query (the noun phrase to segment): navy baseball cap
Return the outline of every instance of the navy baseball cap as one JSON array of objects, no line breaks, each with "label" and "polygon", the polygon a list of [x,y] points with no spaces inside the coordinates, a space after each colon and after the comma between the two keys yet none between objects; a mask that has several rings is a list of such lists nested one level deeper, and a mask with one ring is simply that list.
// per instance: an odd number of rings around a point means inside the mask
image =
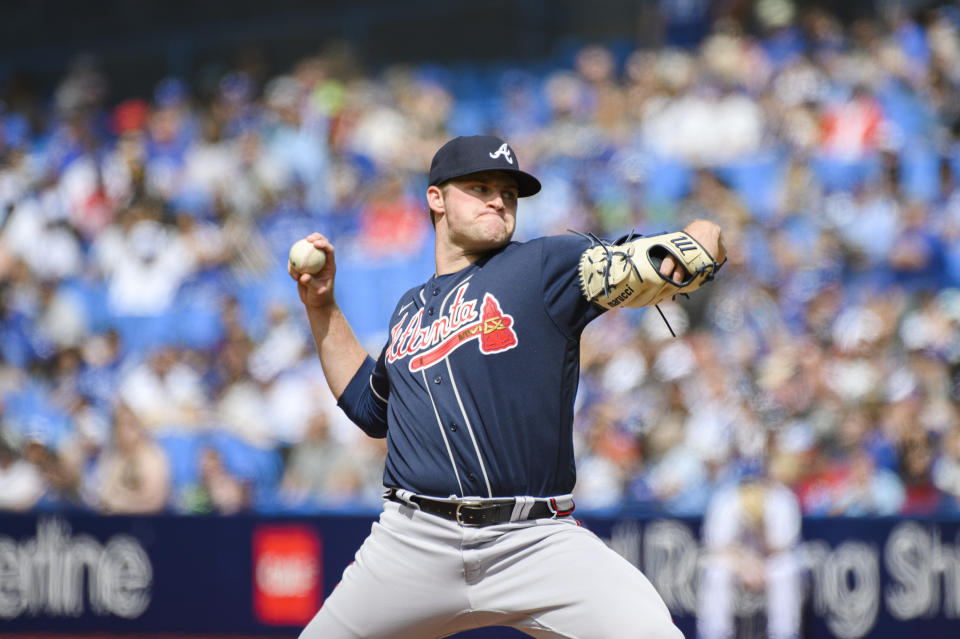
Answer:
[{"label": "navy baseball cap", "polygon": [[438,186],[449,180],[467,175],[484,171],[503,171],[515,178],[518,184],[518,197],[532,196],[541,190],[541,183],[532,175],[520,170],[518,160],[513,150],[506,142],[495,136],[478,135],[456,137],[445,144],[434,154],[429,175],[429,186]]}]

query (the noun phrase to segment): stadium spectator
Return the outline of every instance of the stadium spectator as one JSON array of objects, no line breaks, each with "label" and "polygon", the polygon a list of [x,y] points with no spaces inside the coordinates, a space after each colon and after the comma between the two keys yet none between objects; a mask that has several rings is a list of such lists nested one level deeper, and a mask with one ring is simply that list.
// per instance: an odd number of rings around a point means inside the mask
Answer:
[{"label": "stadium spectator", "polygon": [[8,434],[4,431],[0,431],[0,510],[25,511],[29,510],[37,504],[45,492],[44,484],[41,475],[35,466],[21,457],[12,442],[8,441]]},{"label": "stadium spectator", "polygon": [[286,472],[281,485],[281,495],[292,504],[308,502],[321,503],[327,501],[338,503],[351,496],[356,487],[349,484],[355,483],[358,472],[357,461],[348,448],[333,438],[330,432],[329,417],[324,411],[317,411],[308,419],[308,426],[303,438],[292,450],[286,466]]},{"label": "stadium spectator", "polygon": [[207,401],[201,377],[173,346],[164,346],[149,354],[143,362],[128,368],[119,380],[118,395],[128,409],[135,413],[139,422],[149,429],[154,430],[169,428],[186,428],[200,424],[205,418],[204,411]]},{"label": "stadium spectator", "polygon": [[934,482],[938,488],[950,498],[949,509],[954,512],[960,512],[960,427],[955,426],[945,435],[944,442],[940,455],[934,464],[933,473]]},{"label": "stadium spectator", "polygon": [[906,496],[903,483],[897,475],[890,470],[877,466],[873,458],[865,451],[854,452],[848,463],[845,476],[841,478],[832,499],[830,515],[862,516],[869,515],[891,516],[899,513],[903,507]]},{"label": "stadium spectator", "polygon": [[232,474],[226,469],[222,458],[216,449],[208,446],[202,449],[198,458],[199,474],[197,483],[186,487],[179,497],[178,508],[189,514],[212,514],[230,515],[249,510],[252,502],[251,486]]},{"label": "stadium spectator", "polygon": [[96,470],[98,484],[97,505],[104,513],[119,514],[145,514],[161,512],[167,507],[170,494],[170,466],[164,452],[155,442],[134,411],[121,402],[116,405],[113,416],[112,433],[110,444],[98,462]]},{"label": "stadium spectator", "polygon": [[933,480],[933,462],[934,458],[933,445],[927,432],[919,432],[905,440],[901,445],[901,475],[904,481],[906,493],[901,510],[902,515],[931,515],[944,513],[950,506],[949,501]]}]

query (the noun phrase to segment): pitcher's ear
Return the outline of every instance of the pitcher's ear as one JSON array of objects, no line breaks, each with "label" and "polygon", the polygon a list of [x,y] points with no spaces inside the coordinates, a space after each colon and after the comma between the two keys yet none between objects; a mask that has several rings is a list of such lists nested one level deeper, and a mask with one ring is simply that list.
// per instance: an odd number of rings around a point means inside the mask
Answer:
[{"label": "pitcher's ear", "polygon": [[429,186],[426,192],[426,197],[428,206],[432,213],[437,214],[443,214],[445,210],[444,193],[440,186]]}]

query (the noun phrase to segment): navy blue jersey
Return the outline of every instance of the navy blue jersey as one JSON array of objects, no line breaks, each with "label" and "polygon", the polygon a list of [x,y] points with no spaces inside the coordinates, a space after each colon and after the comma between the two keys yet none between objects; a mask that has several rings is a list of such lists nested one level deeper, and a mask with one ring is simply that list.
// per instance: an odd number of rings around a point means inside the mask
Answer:
[{"label": "navy blue jersey", "polygon": [[389,342],[376,362],[368,357],[342,395],[338,405],[368,434],[389,439],[383,484],[433,496],[547,496],[571,493],[576,479],[572,438],[573,406],[578,383],[580,336],[585,325],[605,310],[585,300],[579,289],[577,265],[589,241],[577,236],[557,236],[510,244],[457,272],[433,278],[403,294],[391,318]]}]

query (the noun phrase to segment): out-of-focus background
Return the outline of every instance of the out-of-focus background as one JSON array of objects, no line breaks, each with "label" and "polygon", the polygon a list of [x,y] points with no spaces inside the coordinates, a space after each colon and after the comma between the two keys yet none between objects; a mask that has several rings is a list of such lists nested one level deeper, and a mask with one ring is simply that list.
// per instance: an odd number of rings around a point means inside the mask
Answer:
[{"label": "out-of-focus background", "polygon": [[[585,331],[576,415],[577,503],[585,522],[648,573],[689,637],[946,635],[960,613],[960,11],[954,2],[884,0],[832,3],[795,0],[489,1],[483,3],[277,0],[271,3],[165,0],[4,2],[0,20],[0,511],[0,632],[292,634],[331,590],[378,510],[384,442],[367,438],[341,415],[326,386],[285,260],[291,242],[317,229],[337,246],[338,300],[372,355],[380,352],[396,295],[432,274],[432,231],[423,198],[429,159],[453,135],[491,132],[507,139],[545,189],[520,205],[517,240],[576,229],[608,237],[673,230],[700,216],[722,224],[730,258],[715,282],[690,299],[663,305],[677,339],[654,311],[609,312]],[[521,636],[506,630],[471,637]]]}]

